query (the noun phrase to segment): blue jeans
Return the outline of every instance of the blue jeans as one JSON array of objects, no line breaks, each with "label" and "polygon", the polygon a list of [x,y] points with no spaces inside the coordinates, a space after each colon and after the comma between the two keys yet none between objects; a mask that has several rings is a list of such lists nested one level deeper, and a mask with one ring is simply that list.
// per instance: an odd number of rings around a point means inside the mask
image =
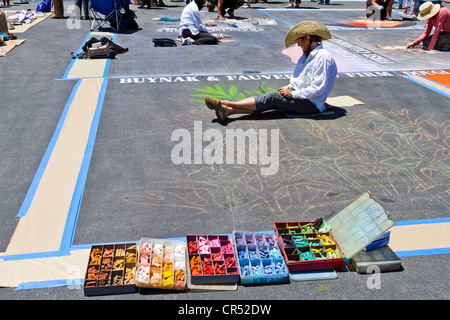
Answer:
[{"label": "blue jeans", "polygon": [[89,17],[89,10],[88,5],[89,7],[89,1],[87,0],[75,0],[75,5],[79,8],[79,12],[82,17],[83,15],[81,13],[82,9],[85,9],[83,10],[84,14],[84,17]]},{"label": "blue jeans", "polygon": [[260,112],[268,110],[279,109],[300,114],[309,114],[316,113],[320,112],[318,108],[308,99],[299,99],[287,98],[282,95],[278,92],[269,92],[262,95],[256,96],[254,97],[257,111]]}]

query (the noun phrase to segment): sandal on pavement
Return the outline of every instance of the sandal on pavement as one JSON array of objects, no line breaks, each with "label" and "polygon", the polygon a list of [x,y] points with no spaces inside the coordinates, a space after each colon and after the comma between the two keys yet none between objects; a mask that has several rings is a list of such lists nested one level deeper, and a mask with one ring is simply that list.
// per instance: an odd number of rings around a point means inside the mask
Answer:
[{"label": "sandal on pavement", "polygon": [[226,118],[226,108],[222,106],[221,101],[218,99],[213,98],[208,96],[206,96],[205,99],[205,103],[208,108],[212,110],[215,110],[217,118],[220,120],[218,121],[224,121]]}]

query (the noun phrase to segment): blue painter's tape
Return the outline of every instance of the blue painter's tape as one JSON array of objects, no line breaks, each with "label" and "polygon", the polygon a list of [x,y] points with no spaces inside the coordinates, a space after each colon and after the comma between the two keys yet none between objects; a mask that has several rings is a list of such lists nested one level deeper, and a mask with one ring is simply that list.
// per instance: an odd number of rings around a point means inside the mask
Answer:
[{"label": "blue painter's tape", "polygon": [[446,223],[450,222],[450,217],[446,217],[448,218],[441,218],[429,219],[413,220],[401,221],[397,221],[395,222],[395,226],[417,225],[424,224],[442,223]]},{"label": "blue painter's tape", "polygon": [[65,256],[70,255],[70,250],[62,250],[58,251],[41,252],[33,253],[20,254],[12,255],[6,255],[0,256],[0,260],[9,261],[23,260],[32,259],[44,258],[55,257]]},{"label": "blue painter's tape", "polygon": [[428,249],[416,250],[400,251],[396,251],[395,253],[398,257],[403,258],[401,257],[421,256],[430,255],[445,254],[449,254],[450,252],[450,247],[445,247],[447,248],[440,248]]},{"label": "blue painter's tape", "polygon": [[[107,59],[103,75],[104,78],[106,78],[108,73],[111,59]],[[112,41],[115,42],[116,40],[117,35],[116,32],[113,36]]]},{"label": "blue painter's tape", "polygon": [[[262,9],[256,9],[259,11],[263,13],[264,15],[269,16],[274,19],[286,24],[292,27],[294,26],[294,24],[287,22],[276,17],[270,14],[266,11]],[[287,11],[292,11],[291,9],[287,9]]]},{"label": "blue painter's tape", "polygon": [[84,154],[84,158],[81,166],[74,192],[71,202],[60,246],[60,250],[69,249],[72,243],[74,235],[80,207],[86,181],[94,144],[97,132],[98,126],[108,82],[108,78],[105,78],[100,89],[98,101],[91,125],[89,136]]},{"label": "blue painter's tape", "polygon": [[40,281],[28,282],[20,283],[15,290],[22,290],[37,289],[41,288],[60,287],[67,286],[82,287],[84,282],[84,279],[80,278],[82,279],[62,279],[58,280]]},{"label": "blue painter's tape", "polygon": [[[104,243],[92,243],[90,244],[86,244],[72,245],[71,248],[72,251],[75,250],[91,249],[92,246],[100,246],[106,244]],[[139,240],[135,240],[137,241],[127,241],[111,242],[106,243],[109,244],[135,244],[139,243]]]},{"label": "blue painter's tape", "polygon": [[28,211],[35,194],[52,153],[55,145],[58,139],[69,110],[81,81],[79,80],[75,85],[72,91],[68,101],[65,106],[52,138],[40,164],[22,205],[18,212],[17,217],[24,217]]},{"label": "blue painter's tape", "polygon": [[[435,87],[422,82],[413,78],[408,76],[409,77],[404,77],[407,79],[422,86],[440,94],[448,98],[450,98],[450,94],[447,93]],[[425,78],[427,81],[431,81],[433,82],[435,81]],[[441,85],[443,85],[436,82],[434,83]]]}]

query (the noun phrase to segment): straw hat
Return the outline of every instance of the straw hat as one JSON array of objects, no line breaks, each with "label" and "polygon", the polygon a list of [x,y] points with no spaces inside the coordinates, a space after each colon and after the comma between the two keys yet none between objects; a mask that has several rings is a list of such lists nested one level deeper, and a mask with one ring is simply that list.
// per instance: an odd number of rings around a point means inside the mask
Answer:
[{"label": "straw hat", "polygon": [[441,6],[439,5],[441,4],[434,4],[430,1],[428,1],[424,3],[419,7],[420,14],[416,17],[420,20],[423,20],[431,18],[436,15],[439,11]]},{"label": "straw hat", "polygon": [[309,35],[315,35],[321,37],[322,40],[326,40],[331,39],[331,34],[328,28],[323,24],[319,22],[315,21],[304,21],[291,28],[291,29],[286,36],[285,41],[286,48],[297,42],[298,39],[304,36]]}]

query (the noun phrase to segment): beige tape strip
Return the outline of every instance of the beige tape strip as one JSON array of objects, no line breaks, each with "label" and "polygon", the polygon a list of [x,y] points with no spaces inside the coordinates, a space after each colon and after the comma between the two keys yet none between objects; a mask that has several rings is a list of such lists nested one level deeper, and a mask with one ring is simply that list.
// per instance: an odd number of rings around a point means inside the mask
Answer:
[{"label": "beige tape strip", "polygon": [[75,95],[56,143],[29,209],[26,215],[20,219],[15,231],[6,250],[5,254],[20,254],[53,251],[59,250],[68,212],[86,147],[94,114],[96,109],[103,80],[102,78],[82,80]]},{"label": "beige tape strip", "polygon": [[106,63],[107,59],[77,59],[72,66],[72,67],[67,76],[67,79],[74,79],[90,77],[103,77],[104,69],[105,71]]},{"label": "beige tape strip", "polygon": [[450,247],[450,222],[439,223],[421,224],[413,225],[395,226],[391,228],[391,231],[389,243],[390,248],[394,251],[403,251],[418,250],[442,248],[446,248]]},{"label": "beige tape strip", "polygon": [[[90,78],[91,77],[103,77],[106,65],[108,59],[76,59],[69,72],[67,76],[67,79]],[[114,35],[110,33],[100,32],[91,32],[90,37],[102,38],[103,37],[109,37],[110,39]]]},{"label": "beige tape strip", "polygon": [[22,283],[41,281],[46,281],[80,279],[84,278],[88,262],[90,249],[71,251],[69,256],[63,256],[44,258],[36,258],[20,260],[6,261],[0,259],[0,287],[16,287]]}]

